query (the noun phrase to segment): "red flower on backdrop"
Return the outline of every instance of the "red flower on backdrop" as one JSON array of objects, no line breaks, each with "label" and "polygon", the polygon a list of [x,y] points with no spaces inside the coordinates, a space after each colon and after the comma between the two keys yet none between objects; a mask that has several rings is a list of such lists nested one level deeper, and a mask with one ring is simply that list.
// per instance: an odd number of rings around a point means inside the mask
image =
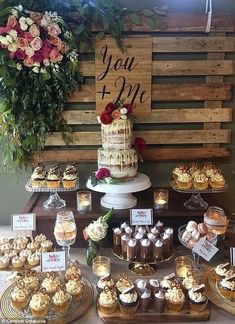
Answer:
[{"label": "red flower on backdrop", "polygon": [[110,170],[107,168],[100,168],[96,173],[96,178],[99,180],[104,180],[106,178],[110,177]]},{"label": "red flower on backdrop", "polygon": [[105,124],[109,124],[112,123],[113,119],[111,115],[111,114],[106,111],[103,111],[101,115],[100,114],[100,119],[101,123]]},{"label": "red flower on backdrop", "polygon": [[146,143],[144,139],[141,137],[136,137],[134,141],[134,147],[141,153],[143,152],[146,147]]},{"label": "red flower on backdrop", "polygon": [[113,103],[108,103],[105,108],[105,111],[109,113],[109,114],[113,114],[112,113],[116,108],[117,110],[117,106]]}]

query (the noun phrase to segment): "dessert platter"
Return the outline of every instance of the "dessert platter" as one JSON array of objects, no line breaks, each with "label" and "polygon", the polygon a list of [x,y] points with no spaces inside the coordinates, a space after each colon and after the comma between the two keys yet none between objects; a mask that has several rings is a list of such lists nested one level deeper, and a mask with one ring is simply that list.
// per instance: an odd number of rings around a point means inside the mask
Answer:
[{"label": "dessert platter", "polygon": [[[133,124],[131,120],[131,115],[133,111],[133,107],[130,105],[126,105],[121,102],[109,103],[99,117],[101,124],[101,134],[102,148],[98,148],[98,170],[106,170],[107,174],[106,178],[103,179],[94,185],[90,178],[87,180],[87,187],[92,190],[105,193],[105,194],[101,199],[101,205],[107,208],[122,209],[134,207],[137,203],[137,199],[131,194],[134,192],[138,192],[149,188],[151,184],[149,177],[141,173],[137,173],[139,156],[133,140]],[[109,119],[107,120],[107,114]]]},{"label": "dessert platter", "polygon": [[211,301],[213,303],[217,306],[221,308],[234,315],[235,315],[235,267],[233,267],[228,263],[224,263],[217,266],[207,271],[205,275],[206,293],[208,297]]},{"label": "dessert platter", "polygon": [[49,198],[43,203],[43,207],[47,209],[58,209],[62,208],[66,206],[66,202],[58,196],[58,192],[75,191],[79,188],[79,181],[76,169],[74,165],[70,164],[66,166],[64,172],[59,165],[53,165],[47,172],[43,166],[39,166],[35,168],[30,178],[25,185],[25,189],[30,192],[49,192],[50,194]]},{"label": "dessert platter", "polygon": [[153,274],[156,270],[157,264],[171,259],[174,255],[173,240],[173,228],[168,227],[164,227],[164,224],[160,220],[156,225],[151,227],[147,226],[130,226],[125,222],[120,225],[120,227],[113,228],[113,252],[117,257],[129,262],[129,269],[136,274],[145,276]]},{"label": "dessert platter", "polygon": [[178,164],[172,172],[172,176],[173,180],[169,182],[171,186],[175,191],[183,193],[190,193],[192,194],[189,200],[184,203],[184,206],[189,209],[196,210],[202,210],[207,209],[208,205],[201,196],[201,194],[216,193],[224,192],[228,187],[222,174],[220,169],[210,162],[206,162],[201,165],[197,163],[193,162],[188,166],[185,164]]},{"label": "dessert platter", "polygon": [[33,271],[22,273],[22,277],[7,288],[3,294],[1,300],[1,310],[5,318],[13,322],[21,321],[34,322],[42,320],[48,323],[54,324],[61,323],[70,323],[84,314],[93,302],[93,287],[86,278],[82,276],[80,268],[77,264],[71,264],[66,273],[59,273],[57,274],[53,272],[43,273],[38,273]]},{"label": "dessert platter", "polygon": [[100,318],[104,323],[119,322],[138,323],[142,321],[154,323],[167,322],[200,321],[205,321],[209,319],[210,315],[210,310],[208,304],[208,299],[205,293],[205,285],[196,280],[193,275],[182,281],[176,280],[174,272],[162,278],[152,278],[148,280],[142,279],[131,279],[124,273],[119,276],[117,282],[110,276],[104,277],[99,280],[97,284],[98,297],[97,300],[97,311]]},{"label": "dessert platter", "polygon": [[33,240],[30,238],[23,236],[18,236],[13,239],[4,238],[4,237],[0,238],[0,270],[8,271],[18,271],[24,269],[32,268],[40,265],[41,253],[44,252],[49,252],[54,250],[53,243],[43,234],[41,234],[36,236]]}]

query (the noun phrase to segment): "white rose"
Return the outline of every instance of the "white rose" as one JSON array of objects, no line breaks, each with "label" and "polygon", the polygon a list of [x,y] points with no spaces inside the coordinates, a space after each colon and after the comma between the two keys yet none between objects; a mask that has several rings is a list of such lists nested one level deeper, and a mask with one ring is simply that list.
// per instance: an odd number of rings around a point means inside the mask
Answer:
[{"label": "white rose", "polygon": [[17,31],[13,30],[12,29],[9,33],[9,34],[15,41],[17,38]]},{"label": "white rose", "polygon": [[8,50],[12,52],[16,52],[18,48],[16,44],[15,43],[11,43],[10,45],[9,43]]},{"label": "white rose", "polygon": [[42,74],[47,72],[45,68],[41,68],[40,70],[40,74],[41,72]]},{"label": "white rose", "polygon": [[28,29],[28,25],[26,24],[22,24],[21,22],[20,27],[23,31],[26,31]]},{"label": "white rose", "polygon": [[8,36],[7,34],[6,39],[8,42],[8,43],[12,43],[13,42],[13,38],[9,35]]},{"label": "white rose", "polygon": [[128,117],[124,114],[122,114],[121,117],[121,119],[126,120],[127,118]]},{"label": "white rose", "polygon": [[126,108],[125,107],[120,109],[121,114],[127,114],[127,112],[128,112]]},{"label": "white rose", "polygon": [[16,7],[21,13],[23,11],[23,7],[24,6],[20,5]]},{"label": "white rose", "polygon": [[34,67],[32,70],[34,71],[32,72],[39,73],[39,67]]},{"label": "white rose", "polygon": [[24,17],[20,17],[19,22],[21,24],[26,24],[26,18]]},{"label": "white rose", "polygon": [[22,71],[22,65],[19,63],[16,64],[16,69],[20,71],[21,69]]},{"label": "white rose", "polygon": [[51,24],[52,21],[51,18],[48,14],[44,14],[42,18],[40,23],[42,27],[46,27]]},{"label": "white rose", "polygon": [[108,225],[102,223],[98,220],[90,224],[89,225],[87,228],[87,233],[91,240],[95,241],[99,241],[103,239],[106,235],[107,233]]},{"label": "white rose", "polygon": [[35,54],[34,50],[30,47],[28,47],[30,46],[26,47],[25,52],[27,56],[31,57]]},{"label": "white rose", "polygon": [[35,22],[30,18],[28,16],[26,19],[26,23],[30,26]]},{"label": "white rose", "polygon": [[1,36],[0,41],[3,45],[9,45],[9,43],[7,39],[6,38],[6,37]]},{"label": "white rose", "polygon": [[50,66],[50,61],[48,59],[44,59],[43,62],[43,63],[46,67]]},{"label": "white rose", "polygon": [[110,177],[106,177],[105,180],[106,183],[109,184],[111,183],[113,179]]},{"label": "white rose", "polygon": [[18,18],[18,10],[14,9],[12,9],[11,12],[11,14],[17,18]]}]

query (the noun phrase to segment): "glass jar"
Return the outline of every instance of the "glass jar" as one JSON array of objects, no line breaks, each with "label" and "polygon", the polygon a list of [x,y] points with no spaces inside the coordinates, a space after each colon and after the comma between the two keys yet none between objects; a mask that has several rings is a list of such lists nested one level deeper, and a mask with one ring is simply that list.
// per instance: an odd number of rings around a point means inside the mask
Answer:
[{"label": "glass jar", "polygon": [[214,232],[213,233],[218,235],[220,234],[224,234],[226,230],[227,226],[227,218],[223,209],[219,207],[215,206],[210,206],[204,215],[204,222],[207,226],[210,232]]}]

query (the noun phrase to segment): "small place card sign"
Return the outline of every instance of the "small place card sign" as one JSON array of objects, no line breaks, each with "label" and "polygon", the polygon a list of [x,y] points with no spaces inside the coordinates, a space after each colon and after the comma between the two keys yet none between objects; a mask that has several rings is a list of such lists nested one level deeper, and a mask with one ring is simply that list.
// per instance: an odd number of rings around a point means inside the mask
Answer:
[{"label": "small place card sign", "polygon": [[230,255],[231,265],[235,266],[235,248],[232,248],[231,246],[230,251]]},{"label": "small place card sign", "polygon": [[213,256],[217,253],[219,249],[212,244],[208,241],[207,240],[202,238],[197,243],[193,248],[192,251],[196,253],[207,261],[210,261]]},{"label": "small place card sign", "polygon": [[26,214],[12,214],[11,217],[11,226],[13,231],[18,230],[36,230],[36,214],[34,213],[28,213]]},{"label": "small place card sign", "polygon": [[42,272],[53,271],[62,271],[66,270],[66,258],[65,251],[58,251],[54,252],[46,252],[41,254],[41,270]]},{"label": "small place card sign", "polygon": [[153,210],[151,209],[131,209],[130,214],[130,221],[131,225],[152,225],[153,223]]}]

